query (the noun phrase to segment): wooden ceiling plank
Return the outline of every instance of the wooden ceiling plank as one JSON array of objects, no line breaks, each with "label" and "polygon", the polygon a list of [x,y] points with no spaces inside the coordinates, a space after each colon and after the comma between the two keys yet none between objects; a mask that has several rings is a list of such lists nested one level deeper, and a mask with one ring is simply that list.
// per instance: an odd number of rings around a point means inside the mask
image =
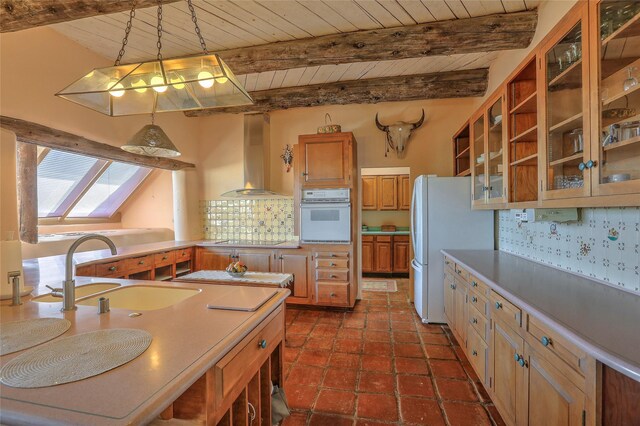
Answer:
[{"label": "wooden ceiling plank", "polygon": [[304,86],[309,85],[309,83],[317,73],[320,67],[318,66],[313,66],[315,67],[310,67],[306,68],[300,79],[297,84],[299,86]]},{"label": "wooden ceiling plank", "polygon": [[276,71],[266,71],[268,72],[259,73],[257,79],[254,90],[258,91],[262,90],[266,90],[270,89]]},{"label": "wooden ceiling plank", "polygon": [[380,23],[384,28],[394,27],[398,26],[403,25],[403,22],[392,14],[379,3],[377,1],[365,0],[354,0],[358,5],[376,21]]},{"label": "wooden ceiling plank", "polygon": [[523,10],[527,10],[527,7],[524,1],[525,0],[501,0],[502,4],[504,8],[507,13],[515,12]]},{"label": "wooden ceiling plank", "polygon": [[34,144],[49,148],[103,159],[148,167],[172,170],[178,170],[195,167],[194,165],[173,159],[145,156],[129,153],[115,146],[95,141],[67,132],[20,119],[6,116],[0,116],[0,127],[15,133],[19,142]]},{"label": "wooden ceiling plank", "polygon": [[340,32],[348,32],[357,31],[359,28],[326,4],[324,2],[316,0],[299,0],[298,2],[304,7],[318,16],[325,20],[333,26]]},{"label": "wooden ceiling plank", "polygon": [[194,117],[223,113],[262,112],[292,108],[317,106],[372,103],[426,99],[432,99],[483,96],[486,91],[488,72],[487,68],[472,70],[372,79],[276,89],[250,93],[256,103],[253,105],[193,111],[189,111],[184,114]]},{"label": "wooden ceiling plank", "polygon": [[413,0],[398,0],[398,2],[403,9],[407,11],[410,15],[417,23],[421,23],[430,22],[436,21],[436,19],[426,6],[422,2]]},{"label": "wooden ceiling plank", "polygon": [[378,78],[383,77],[384,73],[390,69],[397,65],[398,61],[380,61],[363,75],[361,78]]},{"label": "wooden ceiling plank", "polygon": [[537,14],[534,10],[516,13],[486,16],[464,20],[442,21],[397,28],[360,31],[355,33],[335,34],[305,39],[223,51],[218,52],[236,74],[242,74],[270,70],[285,69],[341,63],[404,59],[413,57],[446,55],[521,48],[529,45],[535,32],[537,21]]},{"label": "wooden ceiling plank", "polygon": [[461,0],[445,0],[445,2],[450,9],[452,11],[456,18],[461,19],[470,18],[471,16],[463,4]]},{"label": "wooden ceiling plank", "polygon": [[[2,12],[0,16],[0,32],[12,32],[39,26],[50,25],[56,23],[80,19],[105,14],[128,11],[132,8],[130,1],[116,0],[103,0],[99,1],[83,0],[50,0],[46,1],[32,0],[0,0],[0,8]],[[139,0],[136,4],[137,10],[157,6],[157,0]],[[165,4],[175,2],[180,0],[165,0]]]},{"label": "wooden ceiling plank", "polygon": [[536,9],[539,6],[540,0],[524,0],[526,6],[528,10]]},{"label": "wooden ceiling plank", "polygon": [[258,79],[259,74],[257,73],[254,73],[246,75],[246,79],[244,87],[249,92],[255,91]]},{"label": "wooden ceiling plank", "polygon": [[351,66],[353,64],[337,64],[339,65],[335,65],[333,70],[331,74],[328,78],[327,81],[336,82],[334,81],[339,81],[343,78],[342,77],[348,70]]},{"label": "wooden ceiling plank", "polygon": [[[377,0],[378,3],[389,13],[396,19],[402,23],[402,25],[414,25],[421,22],[429,22],[427,21],[420,21],[416,19],[409,12],[405,7],[395,0]],[[421,3],[415,2],[416,6],[422,7]]]},{"label": "wooden ceiling plank", "polygon": [[221,6],[232,5],[232,3],[226,2],[219,2],[206,0],[198,3],[202,9],[203,9],[208,13],[225,20],[236,27],[241,28],[258,38],[263,40],[267,43],[285,40],[277,37],[271,32],[265,31],[257,25],[252,22],[245,22],[240,18],[228,12],[225,7],[218,7]]},{"label": "wooden ceiling plank", "polygon": [[324,0],[323,3],[345,18],[360,30],[369,30],[371,29],[382,28],[382,26],[357,4],[353,0],[345,1],[338,1]]},{"label": "wooden ceiling plank", "polygon": [[291,24],[301,29],[315,37],[328,34],[334,34],[338,32],[337,28],[299,3],[294,1],[275,1],[267,0],[259,2],[261,5],[286,20]]},{"label": "wooden ceiling plank", "polygon": [[269,22],[248,12],[232,2],[226,1],[223,2],[219,1],[205,0],[208,5],[216,10],[216,13],[223,12],[230,22],[233,22],[242,27],[250,27],[254,30],[272,37],[277,41],[286,41],[296,39],[293,36],[281,30],[273,25]]},{"label": "wooden ceiling plank", "polygon": [[279,70],[274,73],[274,77],[271,83],[270,87],[271,89],[278,88],[282,87],[282,84],[285,77],[287,73],[287,70]]},{"label": "wooden ceiling plank", "polygon": [[275,13],[260,2],[257,2],[253,0],[246,0],[237,3],[239,7],[240,7],[256,17],[260,17],[271,22],[271,24],[284,31],[292,37],[298,39],[303,38],[312,37],[312,34],[287,20],[286,18]]},{"label": "wooden ceiling plank", "polygon": [[421,0],[421,2],[429,11],[433,15],[435,20],[438,21],[454,19],[456,18],[456,16],[446,2],[439,0]]},{"label": "wooden ceiling plank", "polygon": [[333,65],[324,65],[320,66],[318,70],[308,84],[314,85],[315,84],[321,84],[325,83],[329,81],[329,77],[333,74],[334,71],[337,66]]},{"label": "wooden ceiling plank", "polygon": [[305,68],[298,68],[294,69],[289,69],[283,81],[282,86],[283,87],[289,87],[297,85],[297,84],[305,70]]},{"label": "wooden ceiling plank", "polygon": [[420,58],[411,58],[407,59],[404,59],[397,61],[397,65],[392,68],[388,69],[382,76],[388,76],[401,75],[410,67],[420,60]]}]

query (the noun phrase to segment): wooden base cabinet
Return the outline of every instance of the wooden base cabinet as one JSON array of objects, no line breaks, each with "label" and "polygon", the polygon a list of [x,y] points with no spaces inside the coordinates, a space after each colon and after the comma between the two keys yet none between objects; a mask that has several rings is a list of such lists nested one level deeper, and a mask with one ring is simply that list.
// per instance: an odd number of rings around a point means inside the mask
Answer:
[{"label": "wooden base cabinet", "polygon": [[[446,321],[466,353],[470,363],[482,382],[505,423],[510,426],[576,426],[599,424],[596,399],[600,397],[596,361],[536,318],[512,303],[449,258],[445,258],[444,277],[444,304]],[[488,321],[490,332],[486,333]]]},{"label": "wooden base cabinet", "polygon": [[277,258],[278,260],[277,266],[279,271],[289,273],[293,275],[293,281],[291,291],[291,295],[286,301],[290,303],[307,303],[309,299],[309,279],[311,267],[310,257],[308,252],[299,253],[298,249],[291,251],[281,251]]},{"label": "wooden base cabinet", "polygon": [[408,273],[410,268],[409,265],[410,258],[409,237],[405,235],[362,235],[362,273]]}]

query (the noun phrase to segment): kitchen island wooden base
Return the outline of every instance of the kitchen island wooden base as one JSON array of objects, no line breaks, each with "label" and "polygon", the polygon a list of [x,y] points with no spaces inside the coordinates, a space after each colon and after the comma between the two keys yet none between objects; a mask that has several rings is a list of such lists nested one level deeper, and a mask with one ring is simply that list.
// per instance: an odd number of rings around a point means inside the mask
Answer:
[{"label": "kitchen island wooden base", "polygon": [[168,422],[162,421],[172,419],[188,420],[190,424],[230,426],[257,425],[271,425],[271,403],[272,385],[283,386],[284,307],[282,306],[275,311],[203,375],[197,380],[161,414],[160,418],[154,424],[161,425]]}]

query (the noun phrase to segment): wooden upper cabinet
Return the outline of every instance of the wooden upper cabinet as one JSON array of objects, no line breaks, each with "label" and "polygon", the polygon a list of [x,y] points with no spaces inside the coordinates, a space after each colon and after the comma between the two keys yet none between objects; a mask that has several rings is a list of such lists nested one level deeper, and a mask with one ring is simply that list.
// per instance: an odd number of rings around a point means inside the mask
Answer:
[{"label": "wooden upper cabinet", "polygon": [[331,187],[352,187],[352,173],[354,169],[354,139],[352,133],[335,133],[333,134],[301,135],[299,139],[300,170],[301,187],[306,188]]},{"label": "wooden upper cabinet", "polygon": [[539,151],[543,156],[541,177],[542,199],[546,200],[571,198],[589,196],[591,184],[591,167],[586,165],[590,159],[591,143],[589,111],[589,47],[587,42],[587,19],[588,5],[585,1],[573,9],[554,30],[541,46],[541,77],[538,82],[543,114],[539,116],[542,129],[542,137]]},{"label": "wooden upper cabinet", "polygon": [[[638,116],[627,111],[640,111],[640,25],[640,8],[629,2],[601,1],[590,3],[589,19],[590,37],[591,78],[590,83],[591,126],[593,130],[591,137],[590,167],[592,195],[640,194],[640,127],[638,123]],[[612,112],[619,108],[624,108],[621,113],[613,116]]]},{"label": "wooden upper cabinet", "polygon": [[398,210],[398,176],[379,176],[378,183],[378,204],[379,210]]},{"label": "wooden upper cabinet", "polygon": [[400,175],[398,178],[398,184],[399,210],[410,210],[411,198],[412,195],[411,190],[411,183],[409,175]]},{"label": "wooden upper cabinet", "polygon": [[362,176],[362,210],[378,210],[378,195],[377,190],[378,186],[377,184],[378,180],[378,176]]}]

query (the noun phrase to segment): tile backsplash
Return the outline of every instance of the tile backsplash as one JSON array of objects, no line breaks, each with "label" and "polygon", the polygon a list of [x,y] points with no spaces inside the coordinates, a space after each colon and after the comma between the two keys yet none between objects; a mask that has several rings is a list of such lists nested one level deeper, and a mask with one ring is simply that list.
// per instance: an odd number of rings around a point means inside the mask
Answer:
[{"label": "tile backsplash", "polygon": [[269,198],[234,199],[224,200],[209,200],[201,201],[201,209],[203,220],[204,235],[206,239],[214,239],[260,241],[282,241],[294,239],[293,230],[293,198],[289,197]]},{"label": "tile backsplash", "polygon": [[511,253],[623,287],[640,295],[640,207],[621,208],[582,208],[579,221],[566,223],[541,222],[531,223],[518,223],[510,210],[502,210],[498,212],[498,249]]}]

